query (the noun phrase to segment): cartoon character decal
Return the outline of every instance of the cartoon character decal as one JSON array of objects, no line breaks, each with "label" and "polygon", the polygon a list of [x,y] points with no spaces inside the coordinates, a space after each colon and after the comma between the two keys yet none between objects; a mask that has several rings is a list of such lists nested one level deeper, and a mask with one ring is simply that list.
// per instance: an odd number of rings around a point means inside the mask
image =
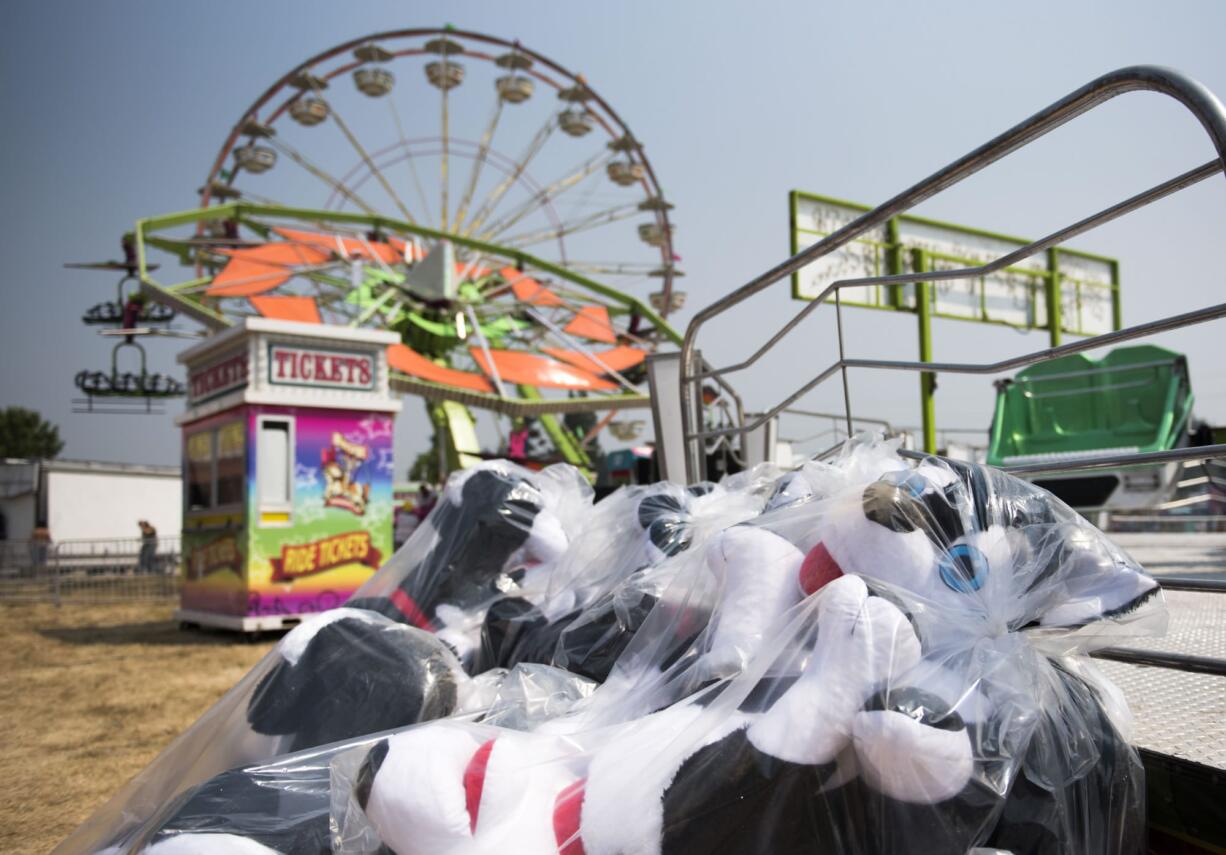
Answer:
[{"label": "cartoon character decal", "polygon": [[360,516],[364,514],[370,498],[371,482],[360,483],[355,477],[370,454],[368,446],[346,440],[339,432],[332,432],[331,446],[321,448],[321,468],[324,481],[323,501],[326,507],[342,508]]}]

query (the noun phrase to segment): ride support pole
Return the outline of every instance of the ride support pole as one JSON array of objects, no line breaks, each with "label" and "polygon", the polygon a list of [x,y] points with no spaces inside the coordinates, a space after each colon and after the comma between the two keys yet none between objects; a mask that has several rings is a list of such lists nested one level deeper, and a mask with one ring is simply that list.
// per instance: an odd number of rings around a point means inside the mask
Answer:
[{"label": "ride support pole", "polygon": [[[936,453],[937,449],[934,394],[936,385],[934,372],[924,372],[920,373],[920,392],[923,439],[923,450],[927,453]],[[932,347],[931,286],[930,282],[917,282],[915,287],[919,337],[919,358],[921,362],[931,362],[933,358]],[[914,269],[918,272],[927,270],[927,259],[925,251],[913,250]]]}]

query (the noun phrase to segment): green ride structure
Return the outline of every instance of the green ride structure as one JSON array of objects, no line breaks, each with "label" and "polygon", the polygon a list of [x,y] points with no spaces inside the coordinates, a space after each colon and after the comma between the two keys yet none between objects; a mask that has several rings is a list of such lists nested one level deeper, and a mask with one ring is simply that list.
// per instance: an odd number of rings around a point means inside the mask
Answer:
[{"label": "green ride structure", "polygon": [[[1158,346],[1147,344],[1117,348],[1098,359],[1079,353],[1032,366],[999,383],[986,462],[994,466],[1046,464],[1074,458],[1112,457],[1121,455],[1165,451],[1187,445],[1191,438],[1193,395],[1185,356]],[[1178,463],[1032,476],[1033,480],[1078,509],[1134,509],[1159,505],[1172,490],[1181,468]]]}]

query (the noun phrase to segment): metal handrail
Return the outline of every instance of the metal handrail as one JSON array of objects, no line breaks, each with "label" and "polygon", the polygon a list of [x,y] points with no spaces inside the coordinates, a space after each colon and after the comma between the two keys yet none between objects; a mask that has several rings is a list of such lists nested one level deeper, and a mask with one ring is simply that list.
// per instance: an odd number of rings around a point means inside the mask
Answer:
[{"label": "metal handrail", "polygon": [[[991,364],[912,362],[908,361],[847,359],[843,351],[841,310],[838,315],[839,360],[749,425],[710,431],[694,430],[693,417],[698,385],[707,377],[719,378],[754,364],[832,294],[839,310],[838,292],[843,288],[871,284],[895,284],[963,279],[986,275],[1210,177],[1226,168],[1226,110],[1210,89],[1178,72],[1154,66],[1132,66],[1103,75],[1037,113],[698,312],[686,330],[681,352],[682,431],[685,438],[687,476],[691,481],[702,476],[701,442],[708,436],[736,434],[754,430],[834,374],[842,372],[846,415],[850,425],[851,411],[846,378],[847,368],[882,368],[920,371],[988,374],[1224,316],[1226,303]],[[946,189],[1116,95],[1139,90],[1155,91],[1173,97],[1197,117],[1212,141],[1219,157],[981,266],[945,271],[925,271],[838,281],[828,286],[745,360],[721,369],[706,370],[697,347],[698,332],[708,321],[877,226]]]}]

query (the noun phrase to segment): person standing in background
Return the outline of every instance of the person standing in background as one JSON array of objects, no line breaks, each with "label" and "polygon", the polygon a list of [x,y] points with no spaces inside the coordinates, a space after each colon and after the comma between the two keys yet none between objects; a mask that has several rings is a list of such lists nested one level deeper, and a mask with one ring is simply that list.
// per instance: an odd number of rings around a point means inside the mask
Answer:
[{"label": "person standing in background", "polygon": [[47,565],[51,546],[51,538],[49,530],[46,526],[37,526],[32,532],[29,544],[32,571],[35,576]]},{"label": "person standing in background", "polygon": [[155,562],[157,546],[157,532],[155,527],[146,520],[138,520],[141,533],[141,542],[138,563],[138,573],[155,573]]}]

